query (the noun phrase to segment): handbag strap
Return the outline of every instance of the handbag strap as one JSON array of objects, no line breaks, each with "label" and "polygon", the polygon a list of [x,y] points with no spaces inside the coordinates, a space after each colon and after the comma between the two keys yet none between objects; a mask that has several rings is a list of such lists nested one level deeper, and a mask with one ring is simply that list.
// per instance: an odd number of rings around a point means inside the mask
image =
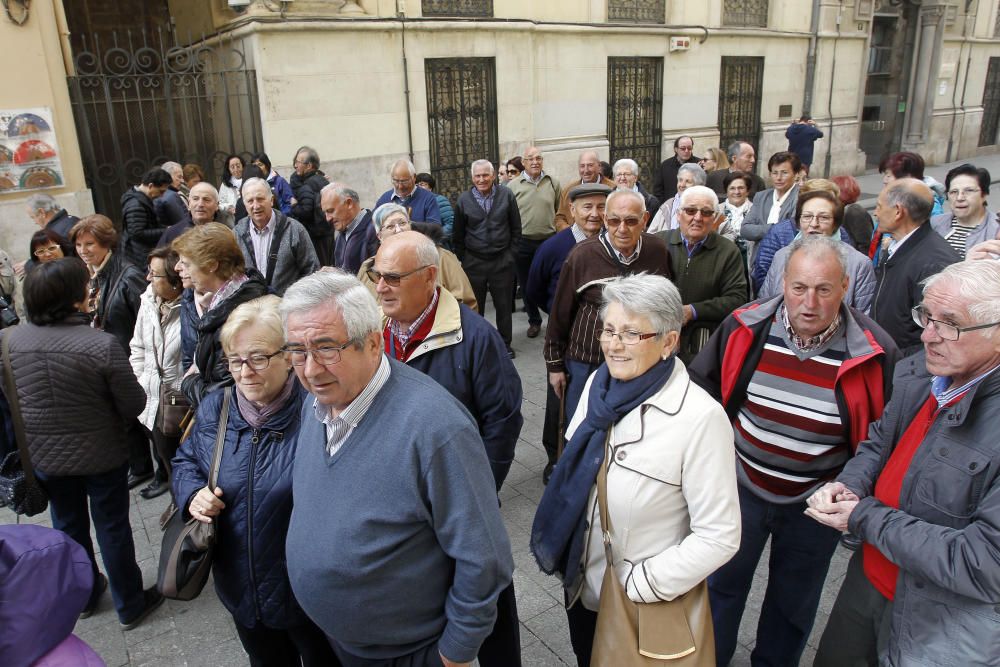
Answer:
[{"label": "handbag strap", "polygon": [[12,423],[18,448],[23,473],[29,486],[34,486],[36,483],[27,446],[23,420],[20,408],[20,404],[15,384],[12,365],[10,360],[9,343],[11,333],[9,329],[2,338],[2,358],[4,369],[5,392],[11,413]]},{"label": "handbag strap", "polygon": [[597,495],[602,531],[603,540],[608,567],[613,567],[613,557],[611,543],[611,527],[607,502],[607,476],[610,463],[609,447],[611,434],[611,428],[609,427],[604,445],[604,457],[597,478]]},{"label": "handbag strap", "polygon": [[209,490],[213,492],[217,485],[218,476],[223,450],[223,445],[226,433],[231,400],[231,388],[225,388],[224,394],[213,456],[212,466],[210,470],[209,481]]}]

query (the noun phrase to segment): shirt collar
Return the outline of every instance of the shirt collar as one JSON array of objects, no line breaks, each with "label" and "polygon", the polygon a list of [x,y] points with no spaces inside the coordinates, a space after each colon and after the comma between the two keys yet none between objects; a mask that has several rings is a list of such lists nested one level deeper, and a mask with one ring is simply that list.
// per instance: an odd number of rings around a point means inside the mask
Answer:
[{"label": "shirt collar", "polygon": [[630,265],[638,259],[641,251],[642,241],[642,236],[640,235],[634,252],[628,257],[624,256],[611,242],[608,236],[606,228],[602,228],[599,233],[599,237],[606,250],[611,256],[616,258],[622,264],[626,266]]},{"label": "shirt collar", "polygon": [[840,329],[842,319],[839,312],[833,321],[826,330],[814,336],[808,338],[804,338],[798,335],[794,330],[788,318],[786,309],[783,302],[779,308],[780,320],[791,342],[799,351],[806,352],[813,351],[825,345],[835,336]]},{"label": "shirt collar", "polygon": [[547,174],[542,170],[537,180],[532,180],[527,171],[526,170],[521,173],[521,179],[533,184],[537,185]]},{"label": "shirt collar", "polygon": [[270,218],[268,222],[263,228],[258,230],[255,224],[250,219],[250,230],[258,235],[262,235],[272,232],[276,223],[276,214],[274,210],[272,210]]},{"label": "shirt collar", "polygon": [[350,236],[353,232],[359,225],[361,221],[365,216],[367,212],[367,209],[361,209],[352,221],[347,227],[343,233],[345,236]]},{"label": "shirt collar", "polygon": [[912,236],[912,235],[919,227],[912,230],[905,235],[897,239],[893,234],[889,234],[891,241],[887,250],[890,257],[901,247],[904,242]]},{"label": "shirt collar", "polygon": [[397,320],[389,318],[388,322],[391,334],[405,346],[408,341],[420,327],[429,315],[435,308],[437,304],[439,295],[439,288],[435,288],[434,292],[430,303],[412,323],[405,330]]},{"label": "shirt collar", "polygon": [[579,225],[574,222],[571,228],[576,244],[588,238],[585,232]]},{"label": "shirt collar", "polygon": [[962,386],[952,389],[948,389],[952,382],[950,377],[940,376],[933,376],[931,380],[931,392],[935,397],[939,405],[946,405],[954,400],[958,397],[971,389],[1000,367],[999,364],[970,380]]},{"label": "shirt collar", "polygon": [[388,380],[391,372],[391,367],[384,352],[381,356],[379,366],[365,387],[338,415],[334,416],[331,408],[320,404],[314,399],[313,406],[314,414],[317,420],[327,425],[338,419],[348,422],[352,427],[356,427],[369,409],[375,397]]}]

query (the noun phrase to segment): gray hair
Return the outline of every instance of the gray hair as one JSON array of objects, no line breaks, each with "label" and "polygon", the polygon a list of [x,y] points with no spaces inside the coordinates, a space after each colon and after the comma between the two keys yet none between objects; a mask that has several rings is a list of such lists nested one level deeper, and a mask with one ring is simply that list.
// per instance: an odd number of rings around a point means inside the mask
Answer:
[{"label": "gray hair", "polygon": [[219,198],[219,193],[216,187],[212,183],[205,181],[201,181],[190,188],[190,191],[194,191],[195,188],[200,188],[204,189],[207,188],[211,193],[217,202]]},{"label": "gray hair", "polygon": [[930,219],[933,208],[933,195],[929,200],[912,191],[905,183],[894,182],[888,185],[885,191],[886,205],[893,207],[899,205],[904,209],[911,220],[918,223],[923,223]]},{"label": "gray hair", "polygon": [[30,210],[33,211],[40,209],[46,212],[50,212],[57,211],[61,208],[53,197],[47,194],[34,194],[27,198],[27,205]]},{"label": "gray hair", "polygon": [[476,167],[488,166],[490,169],[490,174],[496,174],[494,166],[490,160],[484,159],[478,159],[471,164],[470,173],[473,177]]},{"label": "gray hair", "polygon": [[350,341],[359,347],[365,336],[381,330],[381,319],[378,306],[373,295],[356,277],[340,271],[318,271],[300,279],[286,290],[279,309],[286,334],[289,315],[305,313],[321,308],[331,308],[338,312],[342,319]]},{"label": "gray hair", "polygon": [[325,194],[332,193],[342,200],[350,200],[360,205],[360,197],[356,190],[341,183],[333,182],[326,185],[321,189],[320,193],[321,197]]},{"label": "gray hair", "polygon": [[617,303],[629,314],[646,317],[657,334],[661,336],[673,331],[680,331],[683,325],[683,302],[677,287],[667,278],[657,275],[643,272],[636,274],[613,279],[605,284],[602,295],[602,303],[599,314],[602,322],[606,317],[609,306],[613,303]]},{"label": "gray hair", "polygon": [[243,181],[240,188],[241,196],[248,186],[255,185],[263,185],[266,190],[269,194],[273,195],[273,191],[269,183],[265,179],[258,177],[253,177]]},{"label": "gray hair", "polygon": [[400,159],[393,163],[390,171],[394,170],[400,166],[405,166],[408,172],[411,177],[416,177],[416,172],[415,167],[411,161],[406,159]]},{"label": "gray hair", "polygon": [[695,185],[687,188],[680,195],[680,205],[683,206],[690,198],[698,196],[711,200],[712,206],[718,214],[719,208],[718,196],[714,190],[703,185]]},{"label": "gray hair", "polygon": [[161,168],[171,174],[175,170],[181,170],[183,173],[183,168],[181,164],[171,161],[169,161],[162,164]]},{"label": "gray hair", "polygon": [[628,167],[637,178],[640,176],[640,169],[637,162],[629,158],[622,158],[615,162],[612,169],[613,175],[617,175],[618,171],[620,167]]},{"label": "gray hair", "polygon": [[[923,294],[940,282],[947,282],[957,287],[960,294],[967,297],[970,302],[967,309],[975,324],[984,324],[1000,321],[1000,262],[993,260],[968,260],[947,266],[941,271],[923,280]],[[996,329],[990,329],[989,336],[995,335]]]},{"label": "gray hair", "polygon": [[849,257],[847,246],[837,237],[830,237],[823,235],[804,235],[792,242],[789,246],[789,250],[784,268],[784,275],[787,276],[793,256],[800,251],[811,257],[815,258],[826,253],[832,253],[840,265],[843,277],[848,275]]},{"label": "gray hair", "polygon": [[593,149],[586,149],[579,154],[578,163],[588,156],[593,156],[598,163],[601,161],[600,155],[598,151]]},{"label": "gray hair", "polygon": [[379,206],[373,211],[372,216],[376,231],[380,231],[385,220],[395,213],[401,213],[409,221],[409,215],[407,209],[400,205],[392,202],[388,202]]},{"label": "gray hair", "polygon": [[613,200],[622,197],[630,197],[639,203],[642,213],[646,213],[646,206],[645,199],[641,194],[634,190],[614,190],[607,196],[606,203],[606,208],[610,209]]},{"label": "gray hair", "polygon": [[301,146],[295,154],[296,159],[300,155],[304,155],[304,159],[302,161],[318,169],[320,164],[320,159],[316,150],[308,146]]},{"label": "gray hair", "polygon": [[692,163],[685,163],[679,167],[677,174],[679,176],[683,173],[690,173],[694,180],[696,185],[705,185],[707,180],[707,175],[703,168],[696,164]]},{"label": "gray hair", "polygon": [[420,234],[420,238],[414,240],[416,258],[420,266],[438,266],[440,258],[440,254],[433,240],[424,234]]},{"label": "gray hair", "polygon": [[732,163],[734,159],[738,156],[742,149],[742,147],[746,142],[738,140],[731,143],[727,148],[726,152],[728,160]]}]

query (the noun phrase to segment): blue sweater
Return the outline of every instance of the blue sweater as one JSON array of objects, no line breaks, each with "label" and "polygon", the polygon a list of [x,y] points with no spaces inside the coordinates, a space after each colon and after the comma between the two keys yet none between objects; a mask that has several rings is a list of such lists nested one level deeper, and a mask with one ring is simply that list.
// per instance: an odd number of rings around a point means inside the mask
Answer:
[{"label": "blue sweater", "polygon": [[[433,222],[441,224],[442,218],[436,195],[432,192],[416,186],[408,201],[403,206],[408,209],[410,220],[414,222]],[[381,195],[373,209],[385,203],[392,201],[394,191],[390,189]]]},{"label": "blue sweater", "polygon": [[544,242],[536,252],[531,265],[526,288],[527,297],[540,307],[547,313],[550,312],[552,300],[555,294],[562,265],[569,253],[576,246],[576,240],[573,234],[571,226],[559,232]]},{"label": "blue sweater", "polygon": [[492,476],[478,429],[468,412],[431,377],[392,360],[391,375],[365,415],[335,455],[327,456],[325,426],[315,418],[312,398],[306,400],[293,472],[294,504],[286,545],[288,572],[296,598],[311,619],[346,651],[362,658],[385,659],[403,656],[437,642],[441,654],[456,662],[472,661],[494,624],[498,594],[510,584],[513,568],[511,549],[500,515]]}]

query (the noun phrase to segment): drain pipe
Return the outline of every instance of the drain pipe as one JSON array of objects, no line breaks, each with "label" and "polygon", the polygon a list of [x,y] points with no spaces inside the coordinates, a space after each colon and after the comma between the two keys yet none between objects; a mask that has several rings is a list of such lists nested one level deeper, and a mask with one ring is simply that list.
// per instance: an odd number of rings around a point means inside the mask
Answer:
[{"label": "drain pipe", "polygon": [[397,0],[397,17],[401,24],[401,50],[404,84],[404,93],[407,129],[408,152],[410,163],[414,162],[413,138],[411,112],[411,105],[405,40],[406,24],[406,18],[404,8],[404,4],[405,0]]},{"label": "drain pipe", "polygon": [[824,164],[824,177],[829,178],[832,162],[833,132],[833,117],[832,98],[833,94],[836,68],[836,51],[841,34],[841,28],[843,9],[843,0],[841,0],[838,9],[836,20],[837,33],[833,43],[831,65],[830,82],[828,96],[828,118],[829,116],[827,139],[829,147],[826,154]]},{"label": "drain pipe", "polygon": [[[952,156],[954,147],[954,137],[957,120],[957,106],[958,82],[957,75],[953,86],[952,99],[952,116],[945,162],[949,164],[952,160]],[[962,52],[966,47],[967,32],[969,25],[969,11],[974,0],[966,0],[965,7],[965,16],[962,31],[962,42],[959,55],[957,62],[959,67],[961,67],[962,61]],[[971,62],[971,49],[970,49],[965,69],[964,76],[962,100],[963,126],[964,128],[964,111],[965,91],[968,80],[968,73]]]},{"label": "drain pipe", "polygon": [[800,115],[811,114],[816,67],[816,57],[821,5],[821,0],[813,0],[812,14],[811,17],[809,46],[806,64],[804,88],[802,107]]}]

